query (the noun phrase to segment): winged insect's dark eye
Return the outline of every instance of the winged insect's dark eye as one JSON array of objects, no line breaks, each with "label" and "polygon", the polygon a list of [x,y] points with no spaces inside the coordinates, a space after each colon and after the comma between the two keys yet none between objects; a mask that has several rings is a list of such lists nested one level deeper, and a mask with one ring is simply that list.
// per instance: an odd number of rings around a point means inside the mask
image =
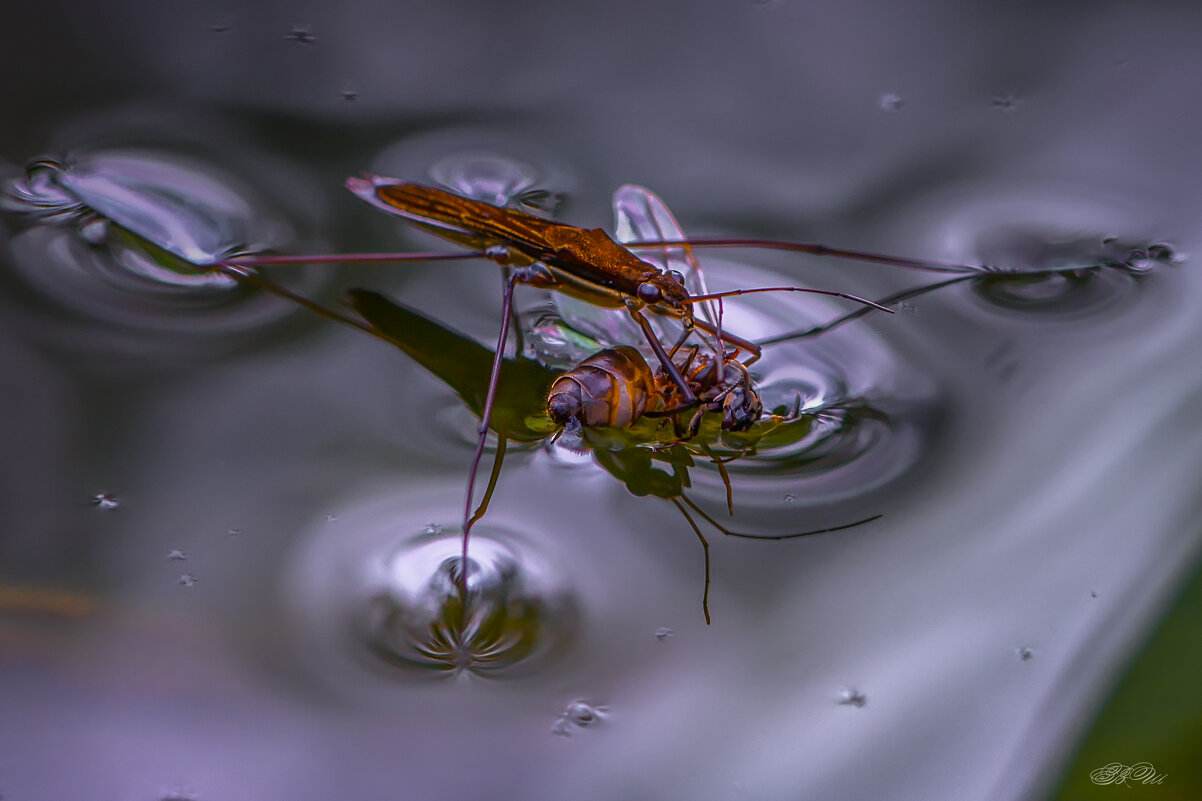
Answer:
[{"label": "winged insect's dark eye", "polygon": [[639,299],[645,303],[651,304],[659,302],[662,298],[662,293],[659,287],[652,283],[644,282],[637,287],[637,294]]}]

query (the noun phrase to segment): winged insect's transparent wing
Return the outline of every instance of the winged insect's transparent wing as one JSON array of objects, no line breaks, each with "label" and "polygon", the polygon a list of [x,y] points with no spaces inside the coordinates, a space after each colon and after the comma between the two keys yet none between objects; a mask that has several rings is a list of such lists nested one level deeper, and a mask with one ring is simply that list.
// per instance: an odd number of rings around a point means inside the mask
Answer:
[{"label": "winged insect's transparent wing", "polygon": [[[664,202],[650,190],[634,185],[624,185],[615,192],[613,199],[615,218],[615,240],[622,244],[632,244],[641,241],[685,239],[684,233]],[[587,336],[608,346],[626,343],[644,349],[645,344],[637,326],[624,311],[598,308],[565,295],[555,295],[555,309],[566,325]],[[683,275],[686,288],[693,294],[706,293],[704,277],[691,248],[684,246],[667,246],[662,248],[640,251],[638,256],[659,269],[676,271]],[[651,321],[663,341],[674,341],[681,328],[675,321],[651,316]],[[712,324],[714,318],[707,304],[702,304],[701,317]]]},{"label": "winged insect's transparent wing", "polygon": [[[627,183],[615,192],[613,200],[616,221],[615,238],[621,244],[633,244],[643,241],[670,240],[683,240],[687,238],[680,226],[662,199],[648,189]],[[662,271],[675,271],[683,275],[685,287],[691,295],[709,294],[702,270],[691,247],[684,245],[642,250],[638,251],[640,258],[653,264]],[[702,318],[711,324],[716,322],[716,310],[712,301],[699,304]]]}]

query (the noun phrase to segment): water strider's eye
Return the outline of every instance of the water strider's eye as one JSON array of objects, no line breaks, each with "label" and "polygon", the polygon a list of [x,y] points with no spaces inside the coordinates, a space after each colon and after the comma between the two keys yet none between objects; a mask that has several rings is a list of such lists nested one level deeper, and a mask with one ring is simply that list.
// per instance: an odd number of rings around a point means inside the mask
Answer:
[{"label": "water strider's eye", "polygon": [[662,292],[658,286],[648,282],[644,282],[639,285],[637,289],[638,298],[645,303],[652,304],[659,302],[662,298]]},{"label": "water strider's eye", "polygon": [[668,273],[675,282],[681,285],[683,285],[685,279],[683,273],[677,270],[670,270]]}]

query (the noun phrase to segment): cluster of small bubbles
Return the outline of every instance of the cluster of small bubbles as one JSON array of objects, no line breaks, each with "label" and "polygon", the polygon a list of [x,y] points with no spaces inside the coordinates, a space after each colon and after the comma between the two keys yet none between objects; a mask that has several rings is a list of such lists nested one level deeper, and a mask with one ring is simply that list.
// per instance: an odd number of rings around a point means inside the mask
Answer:
[{"label": "cluster of small bubbles", "polygon": [[178,561],[182,561],[188,559],[187,553],[181,549],[172,549],[167,555],[167,560]]},{"label": "cluster of small bubbles", "polygon": [[602,720],[608,716],[608,707],[601,705],[595,706],[581,699],[576,699],[568,704],[552,726],[552,733],[558,736],[571,736],[575,729],[586,728]]},{"label": "cluster of small bubbles", "polygon": [[90,503],[100,509],[106,511],[111,511],[120,508],[121,503],[115,495],[107,492],[102,492],[95,495],[90,498]]},{"label": "cluster of small bubbles", "polygon": [[306,45],[314,43],[316,39],[309,24],[297,23],[285,34],[284,38],[297,44]]},{"label": "cluster of small bubbles", "polygon": [[867,696],[862,692],[857,689],[851,688],[846,688],[841,692],[837,703],[840,705],[851,706],[858,708],[864,707],[867,702]]},{"label": "cluster of small bubbles", "polygon": [[904,106],[905,102],[902,97],[895,93],[884,93],[879,99],[879,105],[881,109],[890,112],[895,112],[899,110]]},{"label": "cluster of small bubbles", "polygon": [[444,531],[440,524],[431,524],[420,534],[391,549],[374,568],[364,617],[364,636],[371,651],[391,664],[455,675],[489,675],[548,655],[563,645],[570,636],[575,606],[563,583],[562,571],[553,571],[533,554],[517,545],[491,538],[486,530],[473,529],[470,555],[465,565],[460,551],[461,541],[458,531]]},{"label": "cluster of small bubbles", "polygon": [[675,633],[671,628],[665,627],[660,627],[653,633],[657,641],[665,641],[675,635]]},{"label": "cluster of small bubbles", "polygon": [[1034,655],[1034,651],[1028,647],[1015,648],[1015,655],[1022,661],[1028,661],[1032,659]]},{"label": "cluster of small bubbles", "polygon": [[194,574],[189,572],[178,575],[177,584],[187,588],[192,588],[196,586],[198,582],[198,577]]}]

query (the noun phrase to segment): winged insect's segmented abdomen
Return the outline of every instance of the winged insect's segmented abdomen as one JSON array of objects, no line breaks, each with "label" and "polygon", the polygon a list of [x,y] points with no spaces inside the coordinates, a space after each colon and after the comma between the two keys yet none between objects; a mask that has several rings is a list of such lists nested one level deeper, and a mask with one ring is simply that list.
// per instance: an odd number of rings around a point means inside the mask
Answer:
[{"label": "winged insect's segmented abdomen", "polygon": [[589,357],[554,382],[548,396],[548,414],[558,425],[567,425],[573,418],[584,426],[627,426],[638,420],[647,410],[653,396],[653,375],[643,356],[634,348],[624,346],[603,350]]}]

